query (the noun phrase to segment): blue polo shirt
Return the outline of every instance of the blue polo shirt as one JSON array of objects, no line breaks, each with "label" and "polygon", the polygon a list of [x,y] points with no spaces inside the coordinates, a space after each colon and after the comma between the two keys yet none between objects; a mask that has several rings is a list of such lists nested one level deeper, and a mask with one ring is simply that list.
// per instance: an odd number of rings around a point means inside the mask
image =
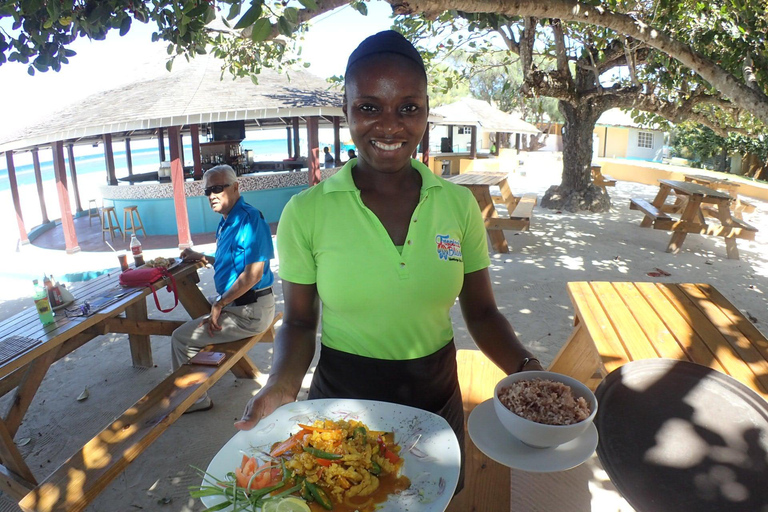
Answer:
[{"label": "blue polo shirt", "polygon": [[240,197],[226,218],[222,218],[218,226],[216,237],[217,242],[214,265],[214,279],[216,290],[219,294],[224,294],[234,283],[237,278],[244,270],[247,265],[259,262],[264,262],[264,269],[262,278],[252,289],[257,290],[272,286],[274,277],[270,267],[270,259],[274,258],[274,251],[270,228],[260,211],[247,203]]}]

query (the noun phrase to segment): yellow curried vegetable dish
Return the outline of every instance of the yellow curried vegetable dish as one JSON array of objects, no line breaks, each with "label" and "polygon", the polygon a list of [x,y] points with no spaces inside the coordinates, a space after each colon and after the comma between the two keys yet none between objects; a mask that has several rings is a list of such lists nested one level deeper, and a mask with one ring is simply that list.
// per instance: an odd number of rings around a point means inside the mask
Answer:
[{"label": "yellow curried vegetable dish", "polygon": [[400,447],[395,444],[392,433],[370,431],[363,422],[336,420],[317,420],[311,425],[298,424],[301,430],[290,438],[274,447],[271,455],[285,459],[285,466],[303,483],[301,495],[310,502],[316,502],[325,509],[342,510],[373,510],[375,503],[383,502],[389,494],[406,489],[411,484],[406,477],[397,477],[403,461],[399,455]]}]

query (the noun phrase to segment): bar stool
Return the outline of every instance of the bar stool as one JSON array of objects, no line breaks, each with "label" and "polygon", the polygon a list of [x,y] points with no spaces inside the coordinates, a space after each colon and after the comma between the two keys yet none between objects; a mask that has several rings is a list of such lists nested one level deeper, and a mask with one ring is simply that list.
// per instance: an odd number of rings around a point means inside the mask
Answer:
[{"label": "bar stool", "polygon": [[115,208],[112,206],[106,206],[102,208],[102,239],[105,240],[105,232],[109,232],[112,241],[114,241],[115,235],[115,231],[120,231],[123,236],[123,240],[125,238],[117,218]]},{"label": "bar stool", "polygon": [[92,224],[92,218],[96,217],[97,218],[101,219],[101,214],[99,208],[95,199],[90,199],[89,201],[88,210],[89,226],[93,225]]},{"label": "bar stool", "polygon": [[138,235],[141,230],[146,238],[147,235],[140,217],[137,206],[128,206],[123,209],[124,216],[123,225],[123,240],[125,240],[127,234],[132,233]]}]

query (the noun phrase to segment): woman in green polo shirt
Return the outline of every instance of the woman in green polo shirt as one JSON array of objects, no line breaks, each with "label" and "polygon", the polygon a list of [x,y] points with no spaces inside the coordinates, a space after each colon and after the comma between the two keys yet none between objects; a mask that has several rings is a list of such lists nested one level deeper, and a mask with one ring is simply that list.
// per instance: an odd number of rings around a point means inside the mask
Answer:
[{"label": "woman in green polo shirt", "polygon": [[427,127],[428,104],[426,71],[419,53],[399,34],[390,30],[367,38],[350,56],[346,70],[344,110],[359,158],[349,160],[338,173],[292,198],[286,206],[278,225],[277,242],[286,313],[275,343],[272,369],[266,386],[247,404],[242,420],[234,425],[246,431],[281,405],[295,400],[315,353],[316,333],[322,303],[321,353],[308,398],[357,398],[393,402],[425,409],[445,417],[464,447],[463,408],[458,382],[450,310],[458,297],[468,329],[480,349],[506,373],[542,368],[537,359],[521,345],[507,319],[497,309],[487,268],[490,264],[484,224],[477,204],[470,191],[436,176],[419,161],[411,159]]}]

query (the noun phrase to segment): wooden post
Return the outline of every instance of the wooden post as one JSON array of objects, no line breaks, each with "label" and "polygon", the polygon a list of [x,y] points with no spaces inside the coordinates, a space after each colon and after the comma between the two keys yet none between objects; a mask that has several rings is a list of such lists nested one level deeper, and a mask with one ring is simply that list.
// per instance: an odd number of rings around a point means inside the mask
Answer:
[{"label": "wooden post", "polygon": [[[132,156],[131,153],[130,138],[126,136],[125,141],[125,150],[126,160],[128,172],[128,177],[132,177],[133,175]],[[134,185],[134,181],[129,181],[130,185]]]},{"label": "wooden post", "polygon": [[158,146],[159,156],[160,162],[164,162],[166,160],[164,143],[164,129],[159,127],[157,131],[158,141]]},{"label": "wooden post", "polygon": [[42,224],[46,224],[50,222],[47,212],[44,195],[40,164],[38,151],[38,147],[31,150],[32,153],[34,172],[42,217]]},{"label": "wooden post", "polygon": [[290,126],[286,126],[287,136],[287,153],[289,158],[293,156],[292,137],[292,129]]},{"label": "wooden post", "polygon": [[427,126],[421,141],[422,163],[428,166],[430,155],[430,126],[427,122]]},{"label": "wooden post", "polygon": [[179,250],[191,247],[192,245],[185,193],[183,168],[180,156],[181,150],[179,132],[179,127],[168,127],[171,164],[171,178],[172,184],[179,244]]},{"label": "wooden post", "polygon": [[470,159],[475,159],[477,156],[477,126],[472,124],[471,129],[470,154]]},{"label": "wooden post", "polygon": [[492,153],[496,156],[498,156],[500,151],[501,142],[501,138],[502,136],[501,132],[495,132],[495,151]]},{"label": "wooden post", "polygon": [[69,164],[70,174],[76,206],[76,212],[81,212],[84,210],[82,208],[77,179],[76,167],[74,153],[73,149],[73,145],[71,142],[68,146],[68,160]]},{"label": "wooden post", "polygon": [[321,176],[319,154],[319,141],[318,116],[309,116],[306,120],[307,124],[308,156],[308,176],[309,186],[313,186],[320,182]]},{"label": "wooden post", "polygon": [[105,162],[107,170],[107,181],[108,185],[115,186],[118,184],[116,179],[114,157],[113,155],[112,140],[111,134],[103,134],[102,138],[104,145],[104,150]]},{"label": "wooden post", "polygon": [[63,145],[63,141],[57,141],[52,144],[54,170],[61,214],[62,229],[64,234],[66,251],[67,254],[71,254],[81,251],[78,243],[72,215],[67,186],[66,173],[64,158]]},{"label": "wooden post", "polygon": [[179,142],[179,149],[180,151],[179,156],[182,167],[182,170],[185,165],[185,158],[183,148],[183,135],[181,131],[181,127],[179,127],[179,134],[178,138]]},{"label": "wooden post", "polygon": [[201,159],[201,155],[199,137],[199,124],[194,124],[190,126],[192,146],[193,166],[193,176],[194,180],[201,180],[203,175]]},{"label": "wooden post", "polygon": [[450,152],[453,152],[453,138],[454,126],[452,125],[448,125],[448,140],[450,148]]},{"label": "wooden post", "polygon": [[299,120],[298,117],[292,118],[293,130],[294,153],[293,155],[294,159],[298,159],[301,153],[300,146]]},{"label": "wooden post", "polygon": [[341,153],[340,130],[340,116],[333,116],[333,126],[334,146],[334,150],[335,166],[339,166],[341,161]]},{"label": "wooden post", "polygon": [[13,151],[5,151],[8,172],[9,184],[16,215],[17,226],[19,230],[20,238],[20,242],[23,244],[29,244],[29,241],[25,227],[21,208],[17,182],[13,157]]}]

